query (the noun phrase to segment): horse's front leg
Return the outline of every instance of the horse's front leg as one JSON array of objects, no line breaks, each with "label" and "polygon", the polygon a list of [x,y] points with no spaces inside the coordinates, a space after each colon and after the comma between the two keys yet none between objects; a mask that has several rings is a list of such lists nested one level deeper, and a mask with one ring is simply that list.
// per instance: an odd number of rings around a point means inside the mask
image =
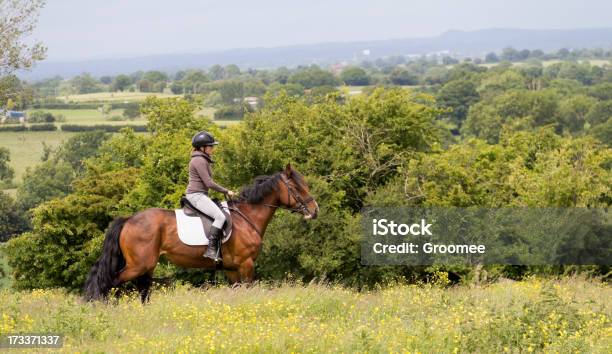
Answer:
[{"label": "horse's front leg", "polygon": [[225,270],[225,274],[230,284],[230,285],[234,286],[240,283],[240,275],[238,271],[236,270]]},{"label": "horse's front leg", "polygon": [[238,269],[238,271],[240,278],[240,282],[251,283],[253,282],[254,278],[254,262],[252,258],[248,258],[243,262],[241,263]]}]

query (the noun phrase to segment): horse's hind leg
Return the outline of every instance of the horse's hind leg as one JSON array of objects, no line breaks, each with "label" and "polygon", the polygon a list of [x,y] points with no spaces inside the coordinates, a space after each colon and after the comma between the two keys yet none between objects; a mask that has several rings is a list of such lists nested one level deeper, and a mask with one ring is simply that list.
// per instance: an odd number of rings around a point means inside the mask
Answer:
[{"label": "horse's hind leg", "polygon": [[152,271],[144,274],[135,279],[135,283],[141,297],[141,302],[144,304],[150,300],[150,288],[152,284]]}]

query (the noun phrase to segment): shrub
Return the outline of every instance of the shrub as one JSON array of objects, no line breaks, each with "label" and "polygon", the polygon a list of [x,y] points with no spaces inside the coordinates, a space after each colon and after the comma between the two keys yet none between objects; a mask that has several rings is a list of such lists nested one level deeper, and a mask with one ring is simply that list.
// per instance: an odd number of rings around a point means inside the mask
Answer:
[{"label": "shrub", "polygon": [[34,124],[36,125],[31,125],[29,128],[30,131],[55,131],[57,130],[57,126],[53,124]]},{"label": "shrub", "polygon": [[33,123],[51,123],[55,121],[56,119],[54,115],[52,113],[39,110],[32,112],[28,114],[28,122]]},{"label": "shrub", "polygon": [[133,102],[135,103],[129,103],[125,109],[123,113],[123,116],[129,119],[133,119],[138,117],[140,114],[140,104]]},{"label": "shrub", "polygon": [[0,131],[15,132],[27,131],[29,129],[24,125],[6,125],[4,126],[0,126]]},{"label": "shrub", "polygon": [[239,120],[243,118],[246,111],[251,111],[250,106],[246,105],[233,105],[229,106],[223,106],[217,109],[214,114],[214,119],[219,120]]},{"label": "shrub", "polygon": [[[90,102],[92,103],[79,103],[53,102],[39,102],[32,104],[31,108],[36,109],[98,109],[101,103]],[[127,108],[130,102],[112,102],[114,103],[109,103],[112,109],[123,109]]]},{"label": "shrub", "polygon": [[130,128],[137,132],[147,132],[147,127],[143,125],[87,125],[67,124],[63,124],[62,127],[62,131],[78,132],[91,131],[101,130],[107,132],[117,132],[124,128]]}]

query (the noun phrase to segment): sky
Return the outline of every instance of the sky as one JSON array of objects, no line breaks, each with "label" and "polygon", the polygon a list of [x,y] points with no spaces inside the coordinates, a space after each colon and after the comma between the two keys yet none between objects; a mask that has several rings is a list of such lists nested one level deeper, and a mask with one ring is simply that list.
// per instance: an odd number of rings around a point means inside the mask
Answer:
[{"label": "sky", "polygon": [[558,29],[612,27],[612,0],[405,0],[309,0],[303,1],[281,0],[237,1],[179,0],[47,0],[45,7],[41,10],[38,25],[31,39],[41,40],[48,48],[47,61],[68,61],[90,59],[120,58],[159,54],[197,53],[237,48],[268,47],[329,42],[422,37],[436,36],[448,30],[474,30],[488,28]]}]

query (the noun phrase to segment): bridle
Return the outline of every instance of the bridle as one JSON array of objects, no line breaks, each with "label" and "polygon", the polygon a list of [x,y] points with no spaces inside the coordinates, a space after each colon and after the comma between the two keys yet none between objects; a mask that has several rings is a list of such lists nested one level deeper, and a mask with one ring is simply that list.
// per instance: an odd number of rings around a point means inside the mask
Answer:
[{"label": "bridle", "polygon": [[[280,175],[282,181],[287,189],[289,198],[288,199],[288,204],[290,204],[292,197],[296,202],[296,206],[292,207],[287,206],[280,204],[276,205],[264,203],[260,203],[256,204],[266,206],[272,208],[280,208],[288,210],[293,213],[300,213],[304,215],[310,215],[310,211],[308,209],[307,204],[314,200],[313,196],[308,196],[306,199],[302,198],[298,192],[290,184],[288,178],[283,171]],[[228,209],[235,211],[243,218],[248,222],[259,235],[261,237],[263,236],[261,232],[251,220],[239,209],[232,206]],[[244,199],[238,196],[239,200]]]},{"label": "bridle", "polygon": [[291,201],[291,198],[295,199],[297,205],[293,207],[289,207],[284,205],[273,205],[264,203],[260,204],[272,208],[280,208],[288,210],[293,213],[301,213],[304,215],[310,214],[310,211],[308,209],[307,204],[315,199],[311,196],[306,197],[308,198],[303,199],[300,195],[289,183],[288,178],[283,171],[281,174],[281,180],[285,185],[288,191],[289,198],[288,199],[288,205]]}]

